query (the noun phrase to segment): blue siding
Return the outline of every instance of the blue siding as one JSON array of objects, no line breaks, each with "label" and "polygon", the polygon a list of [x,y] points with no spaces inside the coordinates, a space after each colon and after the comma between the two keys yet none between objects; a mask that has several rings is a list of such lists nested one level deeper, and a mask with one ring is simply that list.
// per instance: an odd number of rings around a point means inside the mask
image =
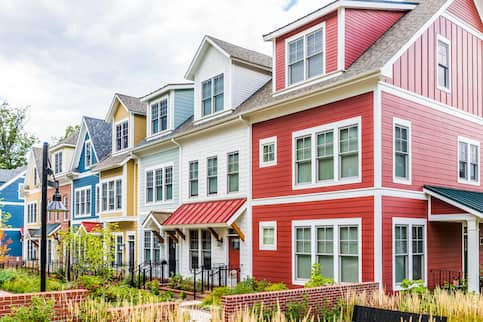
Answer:
[{"label": "blue siding", "polygon": [[[75,180],[73,182],[73,193],[72,197],[73,213],[73,219],[88,219],[97,218],[95,206],[96,202],[96,186],[99,182],[99,178],[98,175],[93,175]],[[84,187],[88,187],[86,186],[91,186],[91,216],[87,217],[83,216],[79,217],[75,213],[75,190]]]},{"label": "blue siding", "polygon": [[[87,132],[86,135],[82,144],[82,149],[81,154],[79,159],[79,163],[77,167],[77,170],[81,173],[83,173],[90,170],[88,169],[86,169],[85,162],[85,143],[88,139],[89,141],[89,136]],[[92,143],[91,142],[91,147],[92,165],[96,164],[97,162],[97,160],[94,152]]]},{"label": "blue siding", "polygon": [[5,187],[1,190],[0,191],[0,201],[11,202],[19,202],[23,203],[24,201],[23,199],[19,199],[18,196],[19,184],[22,184],[24,181],[24,177],[21,177],[16,180]]},{"label": "blue siding", "polygon": [[[24,206],[22,205],[0,205],[2,213],[2,216],[5,216],[5,214],[10,214],[10,218],[4,222],[5,225],[10,228],[20,228],[24,226]],[[4,220],[5,217],[1,219]]]},{"label": "blue siding", "polygon": [[194,111],[194,90],[190,89],[183,90],[175,90],[174,102],[175,106],[174,111],[175,109],[174,128],[180,127],[179,126],[193,115]]},{"label": "blue siding", "polygon": [[17,257],[21,257],[22,255],[22,244],[20,239],[21,237],[20,231],[12,231],[8,230],[10,231],[5,231],[4,240],[5,241],[11,240],[11,242],[8,246],[9,250],[8,249],[7,255]]}]

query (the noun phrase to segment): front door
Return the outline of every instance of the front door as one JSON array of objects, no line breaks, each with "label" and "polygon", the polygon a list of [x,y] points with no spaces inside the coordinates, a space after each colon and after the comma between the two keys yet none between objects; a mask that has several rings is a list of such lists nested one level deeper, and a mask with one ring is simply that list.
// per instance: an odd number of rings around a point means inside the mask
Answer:
[{"label": "front door", "polygon": [[169,276],[173,275],[171,274],[176,274],[176,242],[169,238],[168,241],[168,260]]},{"label": "front door", "polygon": [[129,238],[128,243],[129,257],[129,267],[132,269],[134,269],[135,261],[135,245],[134,236],[131,235],[127,238]]},{"label": "front door", "polygon": [[230,236],[229,239],[229,268],[232,269],[237,269],[237,271],[240,267],[240,238],[235,236]]}]

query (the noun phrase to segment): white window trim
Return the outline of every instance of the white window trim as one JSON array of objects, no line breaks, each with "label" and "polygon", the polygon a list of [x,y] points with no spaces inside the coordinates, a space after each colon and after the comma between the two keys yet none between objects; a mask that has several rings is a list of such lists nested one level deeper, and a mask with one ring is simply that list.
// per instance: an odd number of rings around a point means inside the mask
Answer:
[{"label": "white window trim", "polygon": [[[410,185],[412,184],[412,129],[412,125],[411,121],[401,119],[394,117],[393,120],[393,136],[392,140],[393,144],[392,143],[393,148],[392,152],[393,166],[393,181],[394,183]],[[396,126],[400,126],[404,127],[408,129],[408,178],[402,178],[396,176],[396,160],[395,156],[396,150],[395,140],[396,134]]]},{"label": "white window trim", "polygon": [[[240,192],[240,154],[239,150],[235,150],[237,151],[233,151],[226,153],[226,194],[228,195],[235,194],[239,194]],[[230,191],[230,185],[229,187],[230,182],[229,178],[231,173],[229,173],[229,156],[231,155],[234,154],[238,155],[238,172],[237,170],[238,178],[238,189],[235,191]]]},{"label": "white window trim", "polygon": [[[129,118],[125,118],[123,119],[118,121],[113,124],[113,148],[114,154],[120,152],[124,151],[130,148],[130,142],[131,144],[130,138],[131,128],[129,120],[131,120]],[[128,126],[128,146],[125,148],[117,149],[117,142],[116,138],[117,132],[116,134],[117,126],[120,124],[124,123],[127,122]],[[122,126],[121,128],[121,147],[122,145]]]},{"label": "white window trim", "polygon": [[[451,93],[451,75],[452,71],[451,64],[451,44],[450,40],[446,38],[439,34],[437,35],[435,53],[436,75],[436,79],[437,89],[448,93]],[[439,82],[439,78],[438,57],[438,49],[439,41],[440,41],[448,45],[448,71],[449,75],[448,82],[448,88],[440,86]]]},{"label": "white window trim", "polygon": [[[75,215],[76,218],[80,218],[91,217],[92,215],[92,201],[93,203],[92,196],[92,190],[91,186],[86,186],[84,187],[78,188],[74,190],[74,207],[73,211]],[[76,194],[77,192],[81,193],[82,191],[86,191],[86,197],[87,195],[87,190],[89,190],[91,199],[90,200],[91,206],[89,209],[88,213],[87,214],[87,210],[85,214],[78,214],[76,211],[76,202],[77,204]]]},{"label": "white window trim", "polygon": [[[34,224],[38,223],[39,216],[38,215],[39,211],[38,206],[38,202],[36,201],[32,201],[34,202],[28,202],[27,205],[27,210],[26,208],[27,214],[27,224]],[[35,219],[37,220],[33,221],[30,221],[29,210],[30,205],[34,205],[32,204],[36,204],[36,208]]]},{"label": "white window trim", "polygon": [[[153,166],[145,168],[144,173],[144,202],[145,206],[152,205],[158,205],[169,204],[174,203],[174,181],[175,183],[174,176],[174,162],[165,163],[160,165]],[[163,201],[155,201],[155,176],[154,172],[157,170],[162,170],[162,191]],[[166,197],[165,182],[165,178],[166,168],[170,167],[172,168],[172,176],[173,176],[172,180],[173,194],[172,199],[167,200]],[[147,172],[153,171],[153,201],[148,203],[147,199],[147,195],[146,191],[147,187]]]},{"label": "white window trim", "polygon": [[[220,170],[219,163],[220,159],[217,155],[213,155],[206,158],[206,195],[209,199],[209,197],[218,196],[220,193]],[[216,172],[217,186],[216,193],[210,193],[209,188],[209,179],[211,178],[209,175],[209,169],[208,171],[209,165],[209,160],[210,160],[215,158],[216,162]],[[216,176],[211,176],[214,177]],[[199,185],[198,188],[199,190]]]},{"label": "white window trim", "polygon": [[[470,139],[462,136],[458,136],[457,149],[457,168],[456,166],[457,173],[458,183],[476,186],[480,186],[481,178],[481,157],[480,142],[473,139]],[[467,169],[468,173],[468,179],[464,179],[460,178],[459,173],[460,150],[460,143],[465,143],[469,145],[476,145],[478,149],[478,180],[476,181],[470,180],[470,169],[469,169],[471,153],[470,149],[468,149],[468,165]]]},{"label": "white window trim", "polygon": [[[94,200],[95,206],[94,204],[95,211],[95,215],[97,215],[101,212],[102,206],[102,195],[100,182],[95,185],[95,196]],[[99,199],[99,206],[97,203],[97,199]]]},{"label": "white window trim", "polygon": [[[276,251],[277,249],[277,222],[275,221],[266,221],[262,222],[259,222],[259,250]],[[274,245],[264,244],[263,240],[264,240],[263,236],[264,228],[273,228],[274,230]]]},{"label": "white window trim", "polygon": [[[326,41],[327,43],[326,34],[326,25],[325,21],[321,23],[299,33],[290,37],[285,40],[285,89],[287,89],[298,86],[305,83],[311,82],[319,78],[326,76]],[[311,33],[319,29],[322,29],[323,37],[322,49],[323,57],[323,69],[321,74],[307,79],[307,67],[306,60],[307,62],[306,49],[306,36]],[[289,84],[289,74],[288,70],[289,64],[289,43],[304,36],[304,80],[302,81],[291,84]]]},{"label": "white window trim", "polygon": [[[259,166],[260,168],[273,166],[277,165],[277,136],[274,136],[266,138],[259,140]],[[263,152],[263,148],[265,145],[269,145],[271,144],[275,145],[274,146],[274,160],[272,161],[264,162],[263,159],[264,154]]]},{"label": "white window trim", "polygon": [[[18,194],[17,198],[20,200],[24,200],[25,199],[24,184],[25,183],[19,183],[18,185],[18,189],[17,194]],[[22,197],[22,193],[24,194]]]},{"label": "white window trim", "polygon": [[408,232],[408,260],[409,274],[408,278],[412,280],[412,256],[413,252],[412,247],[412,225],[423,226],[424,242],[424,258],[423,277],[424,285],[427,286],[427,269],[428,257],[427,246],[428,242],[427,233],[427,219],[409,218],[405,218],[393,217],[392,222],[392,272],[393,290],[396,291],[402,290],[400,284],[396,283],[395,258],[395,227],[398,225],[406,225],[409,227]]},{"label": "white window trim", "polygon": [[[63,151],[57,151],[56,153],[55,151],[53,158],[54,163],[53,161],[54,169],[54,174],[58,175],[63,173],[64,171],[64,167],[63,162],[64,164],[64,158]],[[59,165],[61,171],[55,172],[57,164],[56,160],[58,159],[58,155],[61,155],[61,161]]]},{"label": "white window trim", "polygon": [[[190,160],[192,161],[188,161],[188,171],[187,169],[188,175],[188,199],[194,199],[199,197],[200,195],[200,160]],[[196,195],[192,195],[191,192],[191,182],[194,181],[195,179],[192,180],[190,177],[191,173],[190,172],[190,167],[192,163],[197,163],[197,171],[198,171],[197,175],[196,180],[198,183],[198,192]]]},{"label": "white window trim", "polygon": [[[92,166],[93,165],[92,158],[93,154],[92,156],[93,151],[92,146],[92,141],[89,139],[84,142],[84,166],[86,170],[90,169]],[[88,143],[90,147],[90,154],[89,167],[87,164],[87,147]]]},{"label": "white window trim", "polygon": [[[225,78],[225,73],[223,72],[217,74],[202,81],[201,81],[200,85],[201,93],[201,107],[200,114],[202,119],[210,118],[211,117],[215,117],[222,113],[226,112],[226,102],[225,97],[226,99],[225,93],[226,95]],[[220,77],[218,76],[223,76],[223,98],[224,102],[223,107],[220,111],[215,111],[215,107],[214,82],[215,78]],[[206,81],[211,81],[211,96],[210,94],[211,102],[211,113],[206,115],[204,115],[203,104],[203,83],[208,82]]]},{"label": "white window trim", "polygon": [[362,222],[361,218],[343,218],[339,219],[330,219],[308,220],[302,220],[292,221],[292,285],[303,285],[309,280],[305,279],[297,279],[296,274],[296,255],[295,251],[296,247],[296,228],[302,228],[304,227],[311,228],[311,264],[317,263],[316,242],[316,228],[319,226],[334,226],[334,250],[333,254],[334,258],[334,281],[339,284],[340,268],[339,259],[340,255],[339,248],[340,241],[339,236],[339,228],[342,226],[358,226],[358,278],[359,282],[362,281],[362,264],[363,260],[362,253]]},{"label": "white window trim", "polygon": [[121,265],[125,264],[124,261],[125,253],[125,249],[126,249],[124,237],[123,232],[114,232],[113,235],[115,239],[114,240],[115,249],[114,250],[114,264],[117,265],[118,261],[118,254],[117,250],[118,244],[117,237],[120,236],[121,236],[122,242],[122,254]]},{"label": "white window trim", "polygon": [[[204,266],[203,259],[203,252],[202,235],[202,231],[208,231],[208,230],[204,228],[200,228],[196,229],[190,229],[187,231],[189,238],[188,244],[189,260],[188,259],[189,265],[189,272],[193,272],[192,264],[191,245],[191,231],[196,231],[198,235],[198,269]],[[210,232],[207,233],[210,237],[210,253],[211,265],[213,268],[213,259],[214,261],[213,253],[214,255],[213,246],[213,241],[217,241],[212,236]]]},{"label": "white window trim", "polygon": [[[148,137],[150,138],[155,137],[162,136],[171,132],[172,132],[172,126],[171,122],[172,114],[171,108],[170,95],[169,94],[165,94],[157,99],[150,101],[148,105],[147,126]],[[152,132],[152,111],[151,107],[155,104],[159,104],[159,103],[164,100],[168,101],[167,102],[167,127],[165,130],[161,130],[155,133]]]},{"label": "white window trim", "polygon": [[[362,159],[363,155],[362,150],[362,139],[361,116],[356,117],[319,126],[298,131],[292,133],[292,189],[296,190],[337,185],[359,183],[362,182]],[[358,129],[358,176],[347,178],[339,178],[340,173],[339,146],[339,129],[343,127],[357,125]],[[316,134],[322,132],[332,130],[334,131],[334,145],[333,149],[334,163],[334,180],[317,181],[317,168],[316,166],[317,156],[316,154],[317,148]],[[311,160],[312,164],[311,175],[311,182],[307,183],[297,183],[296,172],[296,139],[304,136],[311,136],[311,147],[312,151]]]},{"label": "white window trim", "polygon": [[[99,182],[100,187],[101,199],[100,205],[101,207],[100,213],[105,214],[119,213],[124,212],[125,205],[126,201],[126,194],[124,193],[125,185],[125,180],[123,180],[123,176],[115,176],[117,177],[112,177],[104,179],[103,180]],[[105,183],[109,184],[110,181],[114,181],[114,204],[116,204],[116,186],[115,182],[118,180],[122,181],[121,182],[122,187],[121,194],[122,198],[121,203],[121,208],[118,209],[102,211],[102,184]],[[110,203],[109,202],[109,195],[107,195],[107,203]],[[108,208],[108,204],[107,205],[107,210]]]}]

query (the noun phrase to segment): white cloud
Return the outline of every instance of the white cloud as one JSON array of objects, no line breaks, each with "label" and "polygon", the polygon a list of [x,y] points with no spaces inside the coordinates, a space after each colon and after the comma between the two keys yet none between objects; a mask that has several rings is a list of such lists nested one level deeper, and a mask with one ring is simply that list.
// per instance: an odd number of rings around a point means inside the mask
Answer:
[{"label": "white cloud", "polygon": [[262,35],[320,7],[330,1],[300,0],[285,12],[289,0],[203,0],[195,1],[183,0],[169,1],[139,0],[95,1],[1,0],[0,5],[0,96],[17,105],[31,105],[27,128],[43,140],[61,135],[67,125],[78,123],[82,115],[104,118],[114,92],[122,92],[130,95],[141,96],[169,81],[180,81],[204,34],[209,34],[236,44],[271,54],[271,46],[263,42]]}]

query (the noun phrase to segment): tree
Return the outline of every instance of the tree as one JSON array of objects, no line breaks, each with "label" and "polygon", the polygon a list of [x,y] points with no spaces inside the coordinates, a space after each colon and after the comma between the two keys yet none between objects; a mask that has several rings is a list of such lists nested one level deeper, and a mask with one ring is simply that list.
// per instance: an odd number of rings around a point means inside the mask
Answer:
[{"label": "tree", "polygon": [[80,125],[69,125],[65,130],[65,132],[63,136],[59,138],[58,142],[65,139],[72,135],[74,133],[80,130]]},{"label": "tree", "polygon": [[3,102],[0,106],[0,168],[7,169],[14,169],[26,164],[26,155],[32,146],[34,144],[38,141],[35,136],[25,131],[24,127],[26,119],[27,108],[14,107],[10,106],[7,102]]}]

